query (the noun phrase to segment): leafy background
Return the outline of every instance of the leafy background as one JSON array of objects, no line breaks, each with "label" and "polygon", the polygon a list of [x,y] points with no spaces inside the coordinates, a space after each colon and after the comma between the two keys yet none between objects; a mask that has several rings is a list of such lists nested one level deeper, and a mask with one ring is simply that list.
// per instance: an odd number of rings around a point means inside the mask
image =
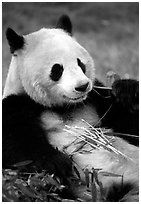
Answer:
[{"label": "leafy background", "polygon": [[56,22],[60,15],[65,14],[69,15],[73,23],[74,30],[74,34],[77,39],[90,53],[95,60],[96,72],[97,76],[105,83],[106,73],[111,70],[112,70],[119,74],[122,77],[128,77],[138,79],[139,77],[139,59],[139,52],[138,48],[139,42],[139,2],[88,2],[90,3],[82,2],[52,2],[40,3],[34,2],[30,3],[26,2],[4,2],[2,5],[2,15],[3,31],[2,35],[3,39],[2,57],[3,63],[3,87],[11,58],[8,45],[5,36],[5,32],[7,27],[11,27],[16,30],[20,34],[27,34],[31,32],[35,31],[43,27],[50,27],[55,26]]}]

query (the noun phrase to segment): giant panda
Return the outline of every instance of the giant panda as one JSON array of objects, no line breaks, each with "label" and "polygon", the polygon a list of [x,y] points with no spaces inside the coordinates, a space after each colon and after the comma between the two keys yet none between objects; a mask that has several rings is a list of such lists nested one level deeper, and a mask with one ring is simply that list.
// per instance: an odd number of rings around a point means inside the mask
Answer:
[{"label": "giant panda", "polygon": [[[139,88],[138,81],[134,80],[119,79],[113,83],[112,90],[100,89],[95,88],[99,86],[104,87],[104,85],[96,78],[94,61],[86,49],[79,44],[73,36],[71,20],[68,16],[64,15],[59,19],[55,28],[45,28],[27,35],[21,36],[10,28],[7,29],[6,35],[10,48],[12,54],[12,58],[7,77],[3,94],[3,117],[2,162],[3,168],[13,168],[14,164],[22,161],[31,160],[31,165],[36,166],[39,171],[43,169],[58,176],[66,185],[68,180],[73,174],[72,166],[73,160],[76,164],[81,174],[81,179],[85,181],[83,171],[86,168],[90,169],[93,168],[117,174],[124,175],[124,183],[121,190],[121,180],[114,177],[102,177],[103,186],[106,193],[106,201],[137,201],[138,199],[138,137],[130,137],[133,135],[138,135],[139,130],[138,125],[139,118],[138,113]],[[79,145],[73,143],[77,136],[66,131],[66,127],[82,127],[81,131],[77,134],[83,135],[83,128],[88,128],[88,124],[91,126],[103,128],[109,128],[115,132],[123,133],[122,138],[114,136],[113,146],[129,157],[127,158],[104,149],[95,149],[90,153],[83,154],[78,152],[72,155],[71,152]],[[68,146],[67,151],[64,152],[64,147]]]}]

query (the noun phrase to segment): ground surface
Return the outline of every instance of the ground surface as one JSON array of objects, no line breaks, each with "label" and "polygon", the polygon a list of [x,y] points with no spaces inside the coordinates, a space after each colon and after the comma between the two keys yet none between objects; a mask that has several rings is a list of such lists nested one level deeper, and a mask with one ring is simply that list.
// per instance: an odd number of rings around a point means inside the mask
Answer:
[{"label": "ground surface", "polygon": [[74,27],[74,33],[78,41],[90,52],[92,56],[95,60],[96,72],[99,78],[105,81],[105,74],[110,70],[116,71],[120,76],[124,77],[124,76],[132,78],[138,79],[138,72],[139,74],[138,65],[139,65],[138,58],[139,55],[138,50],[139,39],[138,38],[139,34],[138,29],[138,3],[128,3],[130,2],[125,3],[121,2],[115,3],[102,3],[95,2],[87,3],[83,2],[77,3],[54,3],[15,3],[5,2],[2,7],[3,27],[3,48],[2,52],[3,66],[3,85],[4,87],[5,80],[11,57],[9,52],[9,48],[5,36],[5,32],[7,27],[11,27],[21,34],[27,34],[41,28],[55,25],[57,20],[59,16],[63,14],[67,14],[71,17]]}]

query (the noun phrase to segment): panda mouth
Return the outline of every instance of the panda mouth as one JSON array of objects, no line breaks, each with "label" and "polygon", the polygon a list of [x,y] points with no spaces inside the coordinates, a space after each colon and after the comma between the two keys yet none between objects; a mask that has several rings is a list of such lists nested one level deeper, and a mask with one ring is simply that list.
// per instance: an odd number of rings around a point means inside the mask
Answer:
[{"label": "panda mouth", "polygon": [[84,95],[80,97],[74,97],[74,98],[66,96],[65,94],[64,97],[68,99],[68,100],[73,102],[77,102],[80,101],[78,102],[85,100],[87,96],[88,95]]}]

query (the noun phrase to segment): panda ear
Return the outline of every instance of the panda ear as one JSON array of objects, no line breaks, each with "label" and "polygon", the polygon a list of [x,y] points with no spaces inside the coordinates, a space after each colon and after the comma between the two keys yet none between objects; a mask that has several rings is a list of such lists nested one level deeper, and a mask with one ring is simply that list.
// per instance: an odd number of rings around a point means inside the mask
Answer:
[{"label": "panda ear", "polygon": [[59,19],[57,23],[56,28],[59,28],[64,30],[72,36],[72,24],[70,18],[66,15],[62,15]]},{"label": "panda ear", "polygon": [[11,53],[14,53],[16,50],[21,49],[23,48],[24,44],[24,37],[17,34],[13,29],[9,28],[8,28],[6,32],[6,36],[9,44],[10,45],[10,49]]}]

